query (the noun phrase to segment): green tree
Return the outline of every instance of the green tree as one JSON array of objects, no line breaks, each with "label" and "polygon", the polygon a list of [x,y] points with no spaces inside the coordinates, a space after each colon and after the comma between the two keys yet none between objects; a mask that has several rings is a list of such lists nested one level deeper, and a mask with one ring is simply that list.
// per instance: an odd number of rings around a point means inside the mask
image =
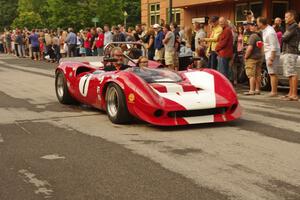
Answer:
[{"label": "green tree", "polygon": [[9,27],[12,23],[13,21],[17,16],[17,8],[18,0],[9,0],[11,1],[4,0],[0,0],[0,31],[4,29],[5,27]]},{"label": "green tree", "polygon": [[28,12],[23,12],[19,13],[19,15],[13,22],[12,27],[17,28],[23,28],[25,27],[29,29],[38,28],[43,28],[44,26],[43,22],[40,15],[39,14],[32,11]]}]

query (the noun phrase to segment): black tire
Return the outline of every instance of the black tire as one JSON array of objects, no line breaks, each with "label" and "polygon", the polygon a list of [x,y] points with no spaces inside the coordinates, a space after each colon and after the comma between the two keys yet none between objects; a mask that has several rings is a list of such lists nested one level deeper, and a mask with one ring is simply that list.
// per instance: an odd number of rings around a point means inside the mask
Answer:
[{"label": "black tire", "polygon": [[67,84],[65,76],[63,72],[59,71],[56,73],[55,80],[55,87],[56,95],[60,103],[65,104],[72,104],[76,103],[76,102],[72,96],[70,95]]},{"label": "black tire", "polygon": [[106,91],[105,99],[106,101],[106,111],[111,122],[117,124],[124,124],[129,123],[132,119],[132,117],[129,112],[127,106],[126,102],[126,98],[122,90],[117,84],[113,83],[111,83],[108,87]]},{"label": "black tire", "polygon": [[266,66],[264,66],[262,67],[261,80],[261,90],[268,91],[271,89],[270,79]]}]

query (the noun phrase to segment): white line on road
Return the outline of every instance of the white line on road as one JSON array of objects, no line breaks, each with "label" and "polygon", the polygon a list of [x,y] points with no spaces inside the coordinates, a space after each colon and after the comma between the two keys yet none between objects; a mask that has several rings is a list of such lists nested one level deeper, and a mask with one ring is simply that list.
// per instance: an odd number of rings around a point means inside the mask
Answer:
[{"label": "white line on road", "polygon": [[61,159],[65,159],[65,157],[64,156],[60,156],[57,154],[49,154],[51,155],[46,155],[41,157],[42,159],[53,160]]},{"label": "white line on road", "polygon": [[17,171],[24,176],[25,176],[26,180],[25,181],[34,185],[37,189],[35,190],[35,194],[39,194],[43,195],[46,198],[50,198],[53,192],[53,190],[46,187],[50,187],[51,186],[48,182],[44,180],[38,180],[40,179],[36,178],[36,175],[32,173],[25,169],[21,169],[21,170]]},{"label": "white line on road", "polygon": [[26,129],[17,122],[14,123],[26,133],[31,135],[31,132]]},{"label": "white line on road", "polygon": [[3,137],[2,136],[0,132],[0,143],[3,143],[4,141]]}]

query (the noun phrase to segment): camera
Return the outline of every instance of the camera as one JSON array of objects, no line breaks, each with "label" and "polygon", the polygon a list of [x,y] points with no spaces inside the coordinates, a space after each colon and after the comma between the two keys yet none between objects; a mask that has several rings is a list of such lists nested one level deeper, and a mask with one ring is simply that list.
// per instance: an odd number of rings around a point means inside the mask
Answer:
[{"label": "camera", "polygon": [[252,15],[253,14],[251,10],[244,10],[243,13],[244,16]]}]

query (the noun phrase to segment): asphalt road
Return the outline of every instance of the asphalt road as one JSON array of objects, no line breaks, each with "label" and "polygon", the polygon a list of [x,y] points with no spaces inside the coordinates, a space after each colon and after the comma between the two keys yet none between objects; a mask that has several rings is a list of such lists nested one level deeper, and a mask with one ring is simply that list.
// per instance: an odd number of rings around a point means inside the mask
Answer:
[{"label": "asphalt road", "polygon": [[[11,56],[0,55],[0,200],[32,200],[36,199],[81,200],[123,199],[142,200],[151,199],[156,200],[193,200],[242,199],[249,200],[268,199],[272,200],[283,199],[300,200],[300,102],[287,102],[264,95],[247,97],[240,95],[240,101],[243,107],[243,117],[235,122],[223,124],[209,124],[170,128],[160,128],[141,122],[136,122],[130,125],[112,125],[105,113],[83,105],[73,106],[65,106],[58,103],[54,89],[54,74],[55,64],[36,62],[26,59],[18,59]],[[244,88],[237,88],[239,94]]]}]

